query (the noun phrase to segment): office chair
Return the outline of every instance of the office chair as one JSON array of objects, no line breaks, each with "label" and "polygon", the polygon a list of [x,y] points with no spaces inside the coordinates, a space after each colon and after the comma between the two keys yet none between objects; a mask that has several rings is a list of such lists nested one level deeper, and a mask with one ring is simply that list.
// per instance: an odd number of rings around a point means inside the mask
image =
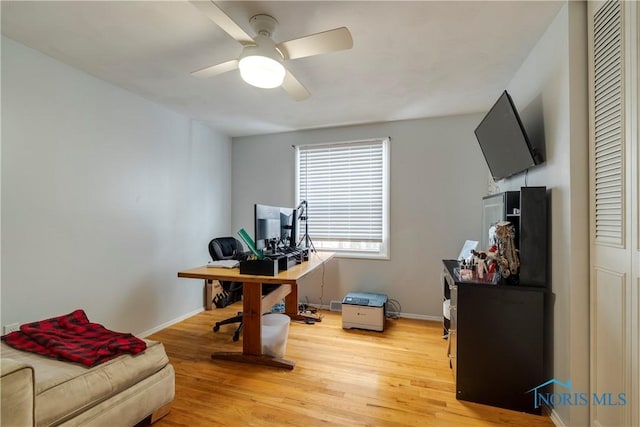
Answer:
[{"label": "office chair", "polygon": [[[224,237],[220,238],[215,238],[211,240],[208,247],[211,258],[215,261],[237,259],[241,260],[246,258],[243,247],[240,241],[233,237]],[[239,300],[242,294],[242,282],[221,281],[220,283],[225,295],[223,300],[214,300],[215,306],[221,308]],[[243,326],[242,319],[242,312],[238,312],[237,315],[219,322],[216,322],[213,328],[214,333],[218,331],[221,325],[239,323],[238,327],[234,333],[233,337],[233,341],[238,341]]]},{"label": "office chair", "polygon": [[[244,248],[239,240],[233,237],[213,238],[209,244],[209,252],[211,257],[214,261],[234,259],[241,260],[245,260],[248,254],[244,252]],[[223,307],[239,300],[242,294],[242,282],[221,281],[222,288],[228,295],[221,305],[216,304],[217,307]],[[220,326],[235,323],[240,323],[234,334],[233,341],[238,341],[243,327],[242,312],[237,312],[237,315],[227,319],[215,323],[213,330],[215,332],[219,331]],[[267,294],[278,287],[280,285],[274,284],[266,284],[261,287],[263,295]]]}]

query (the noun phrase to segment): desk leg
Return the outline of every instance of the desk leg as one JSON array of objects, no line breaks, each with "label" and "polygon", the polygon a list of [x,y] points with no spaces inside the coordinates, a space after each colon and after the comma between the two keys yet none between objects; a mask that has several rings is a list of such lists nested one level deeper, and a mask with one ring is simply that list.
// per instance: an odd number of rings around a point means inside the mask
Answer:
[{"label": "desk leg", "polygon": [[220,359],[271,366],[292,370],[296,363],[280,358],[276,358],[262,354],[262,342],[261,338],[262,320],[262,283],[249,283],[245,282],[243,288],[243,353],[229,352],[217,352],[212,354],[212,359]]},{"label": "desk leg", "polygon": [[211,280],[205,279],[205,310],[212,310],[213,290],[213,281]]},{"label": "desk leg", "polygon": [[289,294],[285,298],[285,313],[295,320],[300,320],[298,319],[294,319],[294,316],[297,316],[299,312],[298,307],[298,289],[297,284],[291,284],[291,290]]},{"label": "desk leg", "polygon": [[262,295],[261,289],[262,283],[245,283],[243,287],[243,353],[246,355],[262,355],[261,331],[262,321],[262,309],[261,305]]}]

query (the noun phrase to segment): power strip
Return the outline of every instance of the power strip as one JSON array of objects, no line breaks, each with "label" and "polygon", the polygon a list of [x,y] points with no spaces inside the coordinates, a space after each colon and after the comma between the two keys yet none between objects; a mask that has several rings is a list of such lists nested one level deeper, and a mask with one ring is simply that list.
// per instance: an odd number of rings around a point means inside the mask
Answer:
[{"label": "power strip", "polygon": [[3,335],[5,335],[12,332],[20,330],[20,326],[19,323],[14,323],[12,324],[4,325],[3,330]]}]

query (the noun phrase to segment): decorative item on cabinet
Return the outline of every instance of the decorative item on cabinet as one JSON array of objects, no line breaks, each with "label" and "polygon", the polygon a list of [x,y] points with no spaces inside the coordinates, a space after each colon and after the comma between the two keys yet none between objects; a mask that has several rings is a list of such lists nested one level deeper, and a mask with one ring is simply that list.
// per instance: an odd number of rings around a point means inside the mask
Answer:
[{"label": "decorative item on cabinet", "polygon": [[483,202],[482,222],[483,232],[481,247],[484,250],[490,246],[489,237],[489,231],[492,226],[502,221],[508,221],[513,225],[515,233],[514,242],[519,260],[519,269],[517,275],[513,275],[508,279],[510,284],[521,284],[531,286],[546,287],[548,282],[547,277],[547,255],[548,251],[547,236],[547,187],[523,187],[518,191],[509,191],[484,197]]}]

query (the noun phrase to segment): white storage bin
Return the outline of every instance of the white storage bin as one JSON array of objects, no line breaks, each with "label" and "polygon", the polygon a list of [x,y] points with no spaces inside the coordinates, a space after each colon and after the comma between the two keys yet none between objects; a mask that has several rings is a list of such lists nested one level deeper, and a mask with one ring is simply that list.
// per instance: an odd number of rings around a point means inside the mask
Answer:
[{"label": "white storage bin", "polygon": [[283,358],[285,353],[290,322],[290,317],[284,314],[273,313],[264,315],[262,319],[262,328],[261,332],[262,344],[262,353],[272,357]]}]

